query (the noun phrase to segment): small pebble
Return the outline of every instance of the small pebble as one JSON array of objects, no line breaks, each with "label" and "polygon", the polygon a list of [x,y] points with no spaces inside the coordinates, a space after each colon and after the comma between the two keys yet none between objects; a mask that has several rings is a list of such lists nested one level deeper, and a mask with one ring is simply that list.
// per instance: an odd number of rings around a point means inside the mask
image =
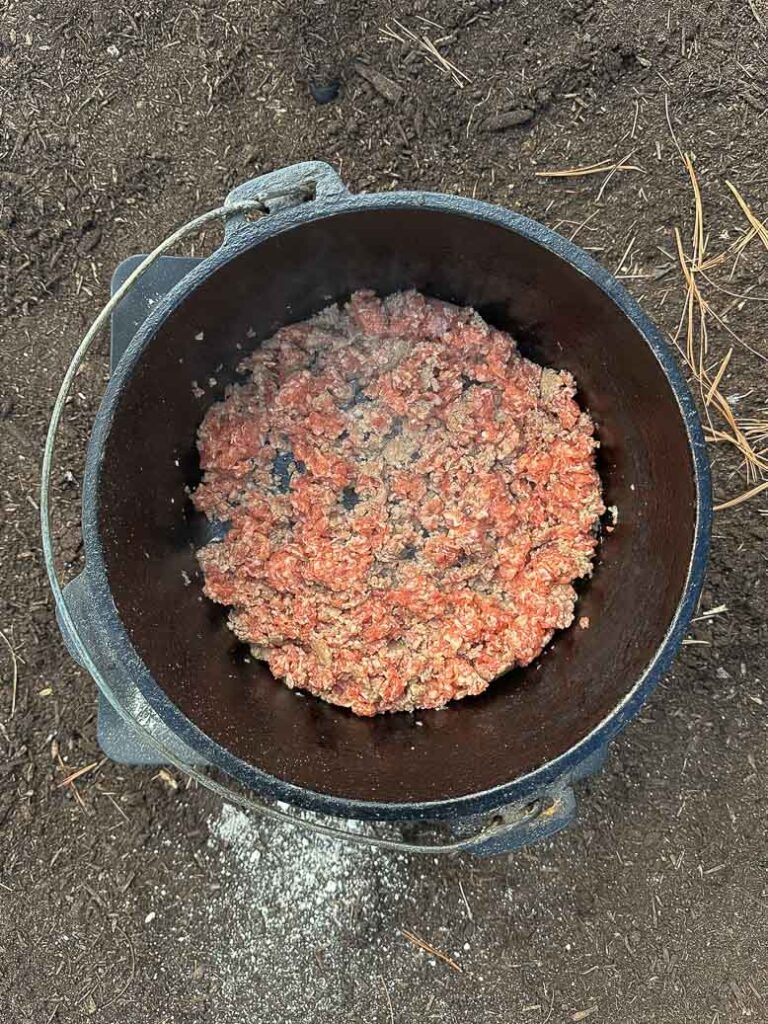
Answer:
[{"label": "small pebble", "polygon": [[323,105],[334,101],[339,95],[341,82],[337,79],[333,79],[320,78],[316,79],[311,79],[308,84],[310,93],[312,97],[318,105]]}]

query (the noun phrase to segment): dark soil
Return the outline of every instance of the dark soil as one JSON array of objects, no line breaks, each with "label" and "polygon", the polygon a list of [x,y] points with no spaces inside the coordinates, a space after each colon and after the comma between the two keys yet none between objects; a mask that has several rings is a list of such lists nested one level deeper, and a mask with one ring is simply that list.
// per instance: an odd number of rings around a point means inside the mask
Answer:
[{"label": "dark soil", "polygon": [[[744,221],[723,182],[732,178],[763,217],[768,213],[768,41],[765,3],[679,2],[661,5],[612,0],[342,2],[170,2],[77,4],[72,0],[22,0],[0,6],[0,313],[3,317],[0,353],[0,627],[18,659],[18,693],[12,708],[10,657],[0,646],[0,909],[0,1019],[15,1024],[86,1021],[128,1024],[353,1021],[718,1022],[768,1019],[768,917],[765,570],[766,501],[761,498],[718,516],[703,611],[725,604],[728,610],[694,624],[694,637],[637,722],[615,746],[607,769],[582,791],[580,823],[552,843],[495,861],[422,861],[383,856],[366,863],[367,900],[338,851],[301,841],[295,864],[302,871],[327,853],[333,885],[319,896],[336,904],[332,922],[306,943],[317,899],[280,899],[292,879],[274,853],[293,850],[281,829],[260,825],[264,870],[245,884],[227,863],[219,800],[172,775],[102,763],[73,786],[59,786],[69,772],[101,760],[95,739],[95,686],[68,658],[57,631],[40,553],[37,508],[41,447],[53,398],[78,340],[104,300],[113,267],[126,255],[148,249],[189,216],[216,205],[233,184],[296,160],[324,158],[338,167],[352,190],[420,188],[473,195],[523,211],[577,239],[625,281],[665,332],[676,330],[684,297],[674,257],[673,225],[691,235],[691,191],[665,116],[665,100],[679,145],[693,152],[704,190],[712,253],[738,236]],[[56,470],[57,543],[73,571],[80,566],[77,497],[84,445],[106,369],[105,344],[79,377]],[[766,255],[754,243],[721,283],[715,304],[741,339],[765,354]],[[765,363],[737,344],[722,390],[746,413],[765,412]],[[380,33],[394,19],[433,38],[470,81],[464,86]],[[535,171],[630,155],[644,171],[564,179],[536,178]],[[730,497],[745,486],[736,460],[717,450],[717,496]],[[403,939],[408,928],[462,961],[463,973],[430,959]],[[714,363],[732,341],[724,332],[712,338]],[[216,244],[211,231],[195,252]]]}]

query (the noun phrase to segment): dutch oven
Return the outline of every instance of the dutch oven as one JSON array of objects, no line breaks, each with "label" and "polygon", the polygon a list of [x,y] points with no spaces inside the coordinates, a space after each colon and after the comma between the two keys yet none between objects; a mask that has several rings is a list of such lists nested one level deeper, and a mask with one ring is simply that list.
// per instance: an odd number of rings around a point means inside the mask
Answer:
[{"label": "dutch oven", "polygon": [[[69,648],[125,718],[170,759],[210,779],[197,765],[217,767],[246,791],[299,808],[345,818],[388,820],[470,819],[493,814],[470,847],[484,853],[529,842],[561,827],[573,814],[572,782],[596,766],[609,740],[631,720],[668,666],[694,611],[705,567],[711,516],[708,462],[696,408],[668,344],[616,279],[579,248],[544,226],[496,205],[452,196],[416,191],[351,195],[330,165],[306,162],[242,184],[228,196],[224,243],[157,302],[114,371],[98,411],[88,449],[82,509],[85,569],[60,595],[59,617]],[[560,631],[534,664],[508,673],[481,695],[435,711],[390,714],[366,720],[285,687],[239,643],[226,624],[226,610],[203,598],[195,550],[205,540],[188,497],[200,478],[195,435],[208,406],[222,397],[246,351],[287,323],[301,321],[360,288],[383,294],[410,288],[475,309],[493,325],[514,335],[525,357],[572,373],[599,436],[598,468],[615,523],[603,533],[592,578],[581,586],[577,615],[589,616],[590,628]],[[48,569],[54,571],[47,517],[52,435],[46,455],[43,518]],[[248,219],[249,205],[269,215]],[[203,391],[194,383],[216,381]]]}]

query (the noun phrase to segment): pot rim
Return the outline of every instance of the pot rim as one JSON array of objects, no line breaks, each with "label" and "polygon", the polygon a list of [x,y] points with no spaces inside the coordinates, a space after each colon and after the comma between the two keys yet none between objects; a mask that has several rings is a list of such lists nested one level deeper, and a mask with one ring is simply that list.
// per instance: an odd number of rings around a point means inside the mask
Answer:
[{"label": "pot rim", "polygon": [[[706,568],[712,520],[711,475],[705,440],[693,397],[671,349],[647,315],[615,277],[578,246],[538,222],[500,206],[468,198],[433,192],[395,192],[354,195],[345,193],[275,213],[238,230],[176,285],[155,307],[135,335],[109,381],[96,416],[88,446],[83,488],[82,521],[85,556],[85,575],[95,599],[92,613],[99,618],[100,632],[108,634],[111,655],[122,662],[140,692],[167,729],[208,762],[248,788],[302,808],[346,817],[382,820],[433,818],[472,815],[535,796],[567,775],[621,731],[635,715],[670,664],[696,607]],[[199,285],[246,251],[268,239],[311,222],[365,210],[404,210],[435,211],[482,220],[516,233],[549,250],[597,285],[631,322],[656,357],[680,410],[690,448],[696,495],[696,519],[686,582],[667,632],[641,675],[620,702],[585,736],[566,751],[532,771],[489,789],[443,800],[392,802],[352,799],[294,785],[242,760],[195,725],[167,695],[146,667],[132,643],[110,591],[98,526],[98,492],[103,452],[123,390],[141,356],[165,321]]]}]

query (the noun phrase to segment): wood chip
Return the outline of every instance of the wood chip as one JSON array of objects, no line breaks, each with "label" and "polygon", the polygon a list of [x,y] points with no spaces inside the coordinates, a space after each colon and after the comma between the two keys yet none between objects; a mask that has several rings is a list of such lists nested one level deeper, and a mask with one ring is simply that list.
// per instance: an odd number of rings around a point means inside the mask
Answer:
[{"label": "wood chip", "polygon": [[534,119],[535,111],[529,108],[516,108],[516,109],[491,116],[485,119],[482,127],[484,131],[495,132],[502,131],[528,123]]},{"label": "wood chip", "polygon": [[404,91],[401,86],[376,69],[367,65],[358,62],[355,65],[355,69],[359,75],[363,78],[382,96],[390,102],[394,103],[398,102],[402,99]]},{"label": "wood chip", "polygon": [[596,1004],[586,1009],[578,1011],[572,1014],[571,1021],[576,1022],[583,1021],[597,1012],[598,1008]]}]

